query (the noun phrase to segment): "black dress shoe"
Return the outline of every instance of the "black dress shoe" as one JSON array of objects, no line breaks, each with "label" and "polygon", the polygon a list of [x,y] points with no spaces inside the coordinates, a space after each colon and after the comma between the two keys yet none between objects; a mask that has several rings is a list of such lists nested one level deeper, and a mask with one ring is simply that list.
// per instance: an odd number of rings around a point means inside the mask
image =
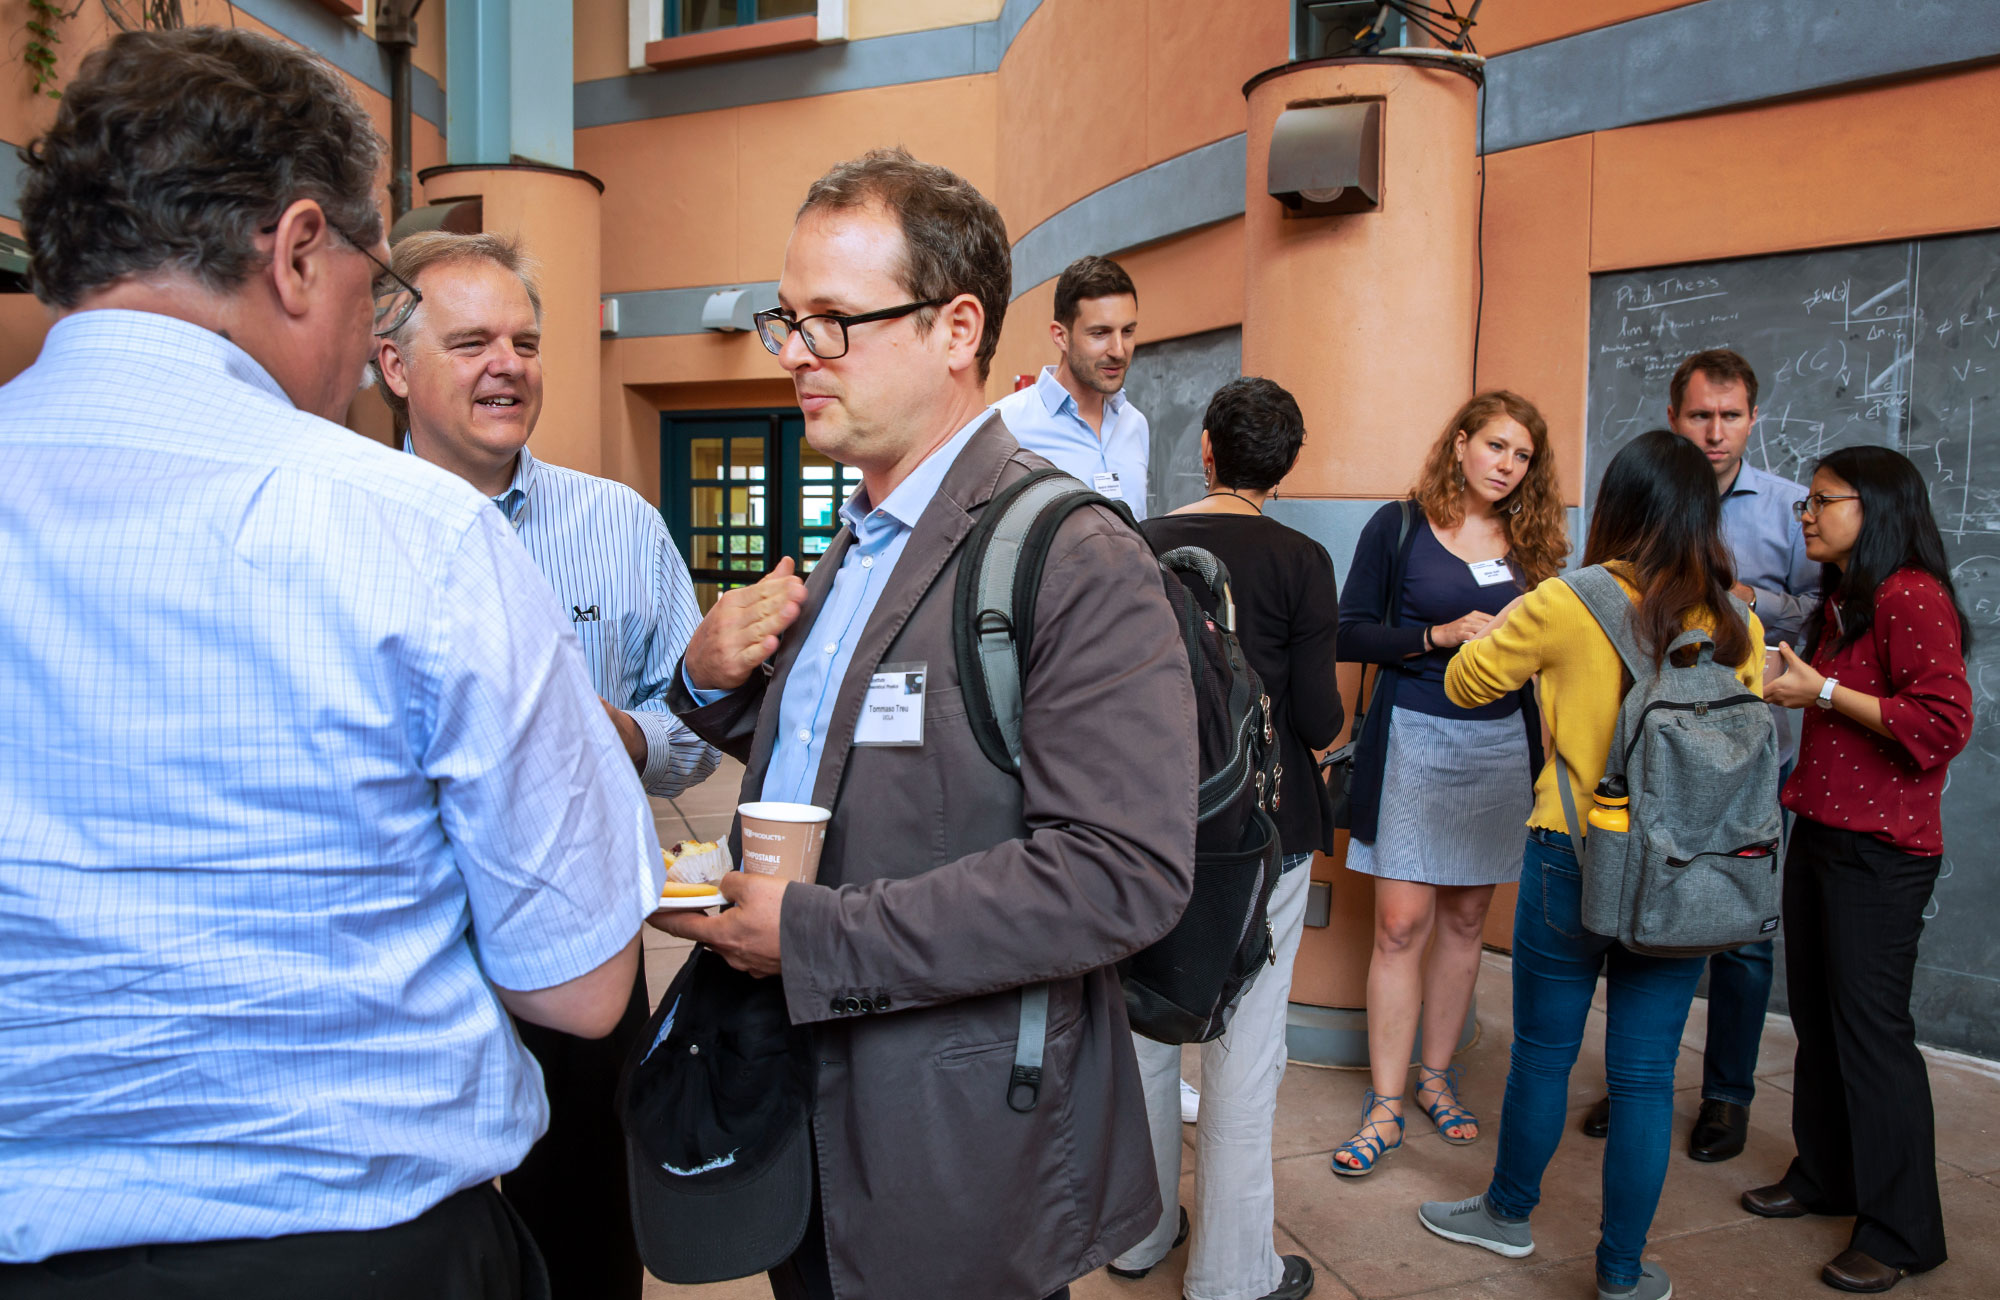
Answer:
[{"label": "black dress shoe", "polygon": [[1314,1289],[1314,1275],[1310,1263],[1302,1257],[1294,1255],[1282,1256],[1283,1272],[1281,1282],[1276,1289],[1264,1296],[1260,1300],[1304,1300]]},{"label": "black dress shoe", "polygon": [[1858,1293],[1878,1293],[1890,1290],[1907,1274],[1908,1270],[1887,1265],[1859,1250],[1849,1247],[1822,1268],[1822,1280],[1829,1286],[1839,1290]]},{"label": "black dress shoe", "polygon": [[1811,1211],[1791,1193],[1783,1183],[1748,1190],[1741,1194],[1740,1202],[1746,1210],[1761,1217],[1779,1219],[1803,1217]]},{"label": "black dress shoe", "polygon": [[[1116,1277],[1133,1280],[1142,1279],[1150,1273],[1152,1265],[1136,1269],[1125,1269],[1112,1265],[1107,1265],[1106,1271]],[[1187,1239],[1190,1231],[1190,1223],[1188,1214],[1184,1206],[1179,1208],[1179,1221],[1177,1234],[1169,1250],[1180,1247]]]},{"label": "black dress shoe", "polygon": [[1701,1102],[1696,1122],[1689,1135],[1688,1156],[1698,1162],[1722,1162],[1733,1158],[1744,1151],[1748,1130],[1748,1111],[1746,1107],[1724,1101],[1705,1099]]},{"label": "black dress shoe", "polygon": [[1610,1098],[1606,1096],[1595,1103],[1586,1113],[1581,1125],[1581,1131],[1585,1136],[1598,1139],[1605,1139],[1608,1133],[1610,1118]]}]

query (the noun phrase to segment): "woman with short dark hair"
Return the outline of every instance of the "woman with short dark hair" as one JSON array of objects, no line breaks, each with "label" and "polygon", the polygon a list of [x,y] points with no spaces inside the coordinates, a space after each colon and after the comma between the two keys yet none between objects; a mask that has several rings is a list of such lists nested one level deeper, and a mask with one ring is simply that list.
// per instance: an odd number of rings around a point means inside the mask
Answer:
[{"label": "woman with short dark hair", "polygon": [[[1183,1294],[1191,1300],[1224,1300],[1244,1296],[1296,1300],[1313,1289],[1312,1269],[1303,1256],[1279,1256],[1273,1248],[1274,1189],[1270,1147],[1277,1088],[1285,1067],[1285,1025],[1292,968],[1302,933],[1311,855],[1332,848],[1331,807],[1311,753],[1331,744],[1342,726],[1342,708],[1335,676],[1337,590],[1330,556],[1316,541],[1263,515],[1263,508],[1296,460],[1305,435],[1302,416],[1292,396],[1270,380],[1243,377],[1219,389],[1206,410],[1201,446],[1208,491],[1203,499],[1141,525],[1156,551],[1196,545],[1219,557],[1228,571],[1242,651],[1269,695],[1281,768],[1272,815],[1281,839],[1283,873],[1268,905],[1275,961],[1246,989],[1222,1037],[1202,1046],[1201,1105],[1194,1139],[1201,1173]],[[1111,1272],[1126,1277],[1142,1276],[1172,1248],[1190,1221],[1177,1206],[1183,1145],[1178,1083],[1182,1049],[1133,1035],[1146,1095],[1164,1211],[1151,1234],[1112,1263]]]},{"label": "woman with short dark hair", "polygon": [[1771,702],[1806,710],[1798,764],[1780,799],[1796,816],[1786,868],[1783,913],[1790,1008],[1798,1040],[1793,1088],[1796,1155],[1781,1183],[1744,1193],[1744,1207],[1769,1218],[1817,1214],[1855,1216],[1849,1247],[1822,1269],[1826,1284],[1847,1291],[1887,1291],[1905,1274],[1932,1269],[1946,1258],[1937,1180],[1932,1100],[1908,1005],[1925,912],[1942,860],[1941,800],[1949,763],[1969,742],[1973,719],[1964,655],[1969,635],[1922,476],[1907,458],[1884,447],[1841,448],[1819,463],[1806,498],[1798,503],[1808,557],[1825,565],[1823,610],[1807,634],[1804,659],[1782,646],[1783,670],[1765,688]]}]

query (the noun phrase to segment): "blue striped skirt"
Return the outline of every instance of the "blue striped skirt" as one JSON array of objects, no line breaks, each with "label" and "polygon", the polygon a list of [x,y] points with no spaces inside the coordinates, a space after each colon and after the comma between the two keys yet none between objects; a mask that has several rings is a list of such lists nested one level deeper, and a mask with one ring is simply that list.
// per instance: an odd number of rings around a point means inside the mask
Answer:
[{"label": "blue striped skirt", "polygon": [[1451,719],[1400,708],[1393,708],[1375,842],[1350,841],[1346,867],[1371,876],[1445,886],[1477,886],[1517,881],[1521,868],[1527,821],[1535,802],[1525,726],[1519,713],[1498,719]]}]

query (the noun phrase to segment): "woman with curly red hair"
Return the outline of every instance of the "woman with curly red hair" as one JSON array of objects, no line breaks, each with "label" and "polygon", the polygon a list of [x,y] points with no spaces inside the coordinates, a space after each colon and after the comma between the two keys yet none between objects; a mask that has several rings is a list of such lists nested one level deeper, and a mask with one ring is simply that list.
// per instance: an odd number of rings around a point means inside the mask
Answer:
[{"label": "woman with curly red hair", "polygon": [[1349,869],[1376,877],[1374,943],[1367,989],[1372,1083],[1359,1132],[1332,1155],[1332,1171],[1344,1177],[1361,1177],[1402,1140],[1404,1087],[1420,1018],[1423,1028],[1416,1101],[1450,1144],[1467,1144],[1478,1137],[1478,1120],[1458,1102],[1452,1055],[1473,993],[1485,920],[1496,884],[1518,878],[1521,827],[1533,802],[1532,779],[1541,766],[1539,717],[1530,688],[1470,710],[1446,698],[1442,679],[1453,655],[1511,601],[1558,571],[1571,546],[1545,421],[1532,403],[1512,392],[1493,390],[1470,399],[1442,431],[1408,500],[1388,504],[1363,528],[1340,604],[1339,657],[1380,666],[1355,753],[1350,795]]}]

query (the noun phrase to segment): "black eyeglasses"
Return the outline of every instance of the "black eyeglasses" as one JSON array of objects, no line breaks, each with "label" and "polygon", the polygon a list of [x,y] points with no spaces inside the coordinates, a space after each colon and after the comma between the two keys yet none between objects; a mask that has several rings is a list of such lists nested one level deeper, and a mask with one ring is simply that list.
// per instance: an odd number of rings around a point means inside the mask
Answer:
[{"label": "black eyeglasses", "polygon": [[792,333],[798,333],[810,353],[823,360],[837,359],[845,355],[849,346],[848,331],[851,326],[903,317],[923,309],[942,305],[951,299],[932,299],[860,314],[844,315],[822,313],[794,319],[783,307],[757,312],[753,317],[761,341],[772,355],[779,355]]},{"label": "black eyeglasses", "polygon": [[[376,337],[383,337],[394,333],[406,324],[422,300],[422,293],[373,254],[371,250],[351,235],[329,222],[329,227],[376,265],[379,273],[374,279],[374,309],[372,333]],[[279,226],[273,224],[260,229],[261,234],[274,234]]]},{"label": "black eyeglasses", "polygon": [[1815,493],[1804,499],[1793,502],[1791,508],[1796,519],[1802,520],[1809,515],[1816,517],[1822,512],[1827,504],[1835,501],[1859,499],[1858,494],[1831,494]]}]

